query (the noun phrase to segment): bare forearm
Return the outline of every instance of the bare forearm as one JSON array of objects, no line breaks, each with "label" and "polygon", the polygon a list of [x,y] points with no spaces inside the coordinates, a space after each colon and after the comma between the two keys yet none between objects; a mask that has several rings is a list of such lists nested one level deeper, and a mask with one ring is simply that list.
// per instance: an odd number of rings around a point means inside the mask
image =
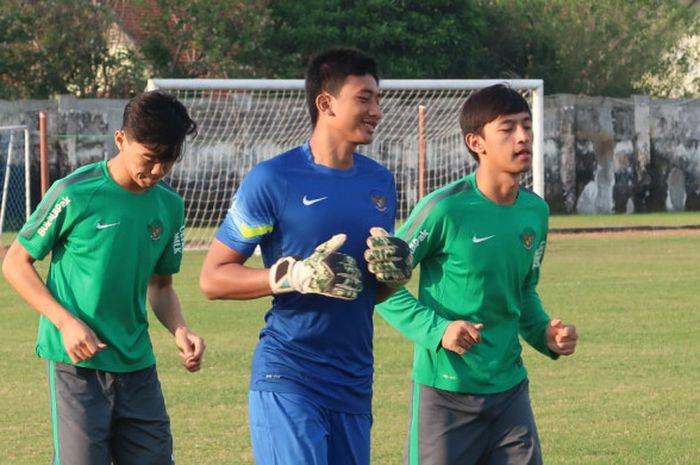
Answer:
[{"label": "bare forearm", "polygon": [[179,328],[186,328],[186,323],[181,308],[180,302],[172,286],[159,287],[151,285],[148,290],[148,299],[154,313],[163,326],[165,327],[174,335]]},{"label": "bare forearm", "polygon": [[223,299],[248,300],[271,295],[268,276],[270,270],[252,268],[236,263],[225,263],[203,270],[200,279],[200,287],[205,296],[212,300]]},{"label": "bare forearm", "polygon": [[205,347],[204,340],[187,327],[182,311],[180,302],[172,284],[172,276],[154,274],[150,280],[148,288],[148,299],[157,318],[175,337],[175,342],[180,352],[181,360],[186,369],[192,372],[200,370],[202,357]]},{"label": "bare forearm", "polygon": [[75,318],[72,314],[61,305],[52,295],[33,265],[34,261],[18,242],[14,242],[7,253],[2,268],[5,278],[23,299],[60,329],[64,326],[66,321]]}]

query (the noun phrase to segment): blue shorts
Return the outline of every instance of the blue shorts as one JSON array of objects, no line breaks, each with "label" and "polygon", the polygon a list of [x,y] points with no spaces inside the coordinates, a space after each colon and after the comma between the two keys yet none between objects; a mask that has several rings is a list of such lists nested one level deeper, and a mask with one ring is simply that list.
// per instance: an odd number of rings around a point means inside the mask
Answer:
[{"label": "blue shorts", "polygon": [[249,391],[249,410],[251,441],[256,465],[370,465],[370,431],[372,420],[371,414],[352,414],[332,411],[318,405],[306,397],[298,394],[261,391]]}]

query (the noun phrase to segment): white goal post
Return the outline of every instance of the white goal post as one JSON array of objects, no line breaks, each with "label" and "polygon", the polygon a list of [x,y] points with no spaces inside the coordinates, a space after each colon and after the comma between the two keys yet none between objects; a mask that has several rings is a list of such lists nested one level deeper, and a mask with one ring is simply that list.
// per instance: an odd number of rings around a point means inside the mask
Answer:
[{"label": "white goal post", "polygon": [[0,180],[2,187],[2,194],[0,202],[0,234],[9,231],[18,231],[29,217],[31,212],[30,185],[30,136],[28,127],[24,125],[16,125],[14,126],[0,126]]},{"label": "white goal post", "polygon": [[[244,176],[255,164],[302,143],[310,137],[311,127],[306,104],[303,79],[276,79],[226,80],[216,79],[150,79],[147,90],[159,89],[174,94],[187,108],[198,125],[198,135],[186,144],[185,153],[170,175],[170,184],[185,198],[187,214],[187,245],[191,248],[206,247],[227,211],[232,196]],[[522,93],[531,105],[534,131],[532,171],[524,179],[525,185],[544,197],[543,137],[543,80],[399,80],[387,79],[380,82],[382,118],[371,144],[357,149],[383,164],[395,174],[399,205],[398,222],[405,219],[420,197],[471,172],[475,165],[463,142],[458,121],[459,112],[465,99],[475,90],[499,83],[505,83]]]}]

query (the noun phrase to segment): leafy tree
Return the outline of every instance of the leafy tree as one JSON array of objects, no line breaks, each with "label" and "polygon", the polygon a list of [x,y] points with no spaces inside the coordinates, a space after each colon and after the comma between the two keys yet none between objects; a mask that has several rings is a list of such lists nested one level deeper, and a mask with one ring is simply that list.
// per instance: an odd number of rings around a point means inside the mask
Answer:
[{"label": "leafy tree", "polygon": [[700,34],[686,36],[670,51],[662,56],[661,66],[657,69],[649,71],[633,84],[641,93],[661,97],[671,98],[688,97],[700,97]]},{"label": "leafy tree", "polygon": [[487,15],[491,34],[487,41],[494,59],[495,71],[515,76],[544,78],[547,93],[579,93],[591,95],[626,96],[639,90],[635,83],[647,72],[663,72],[668,63],[663,60],[664,52],[668,51],[685,35],[697,28],[696,13],[676,0],[638,0],[631,2],[612,0],[521,0],[514,2],[507,0],[478,0]]},{"label": "leafy tree", "polygon": [[264,29],[263,2],[240,0],[158,0],[154,2],[146,0],[132,0],[133,7],[155,5],[149,14],[140,19],[143,36],[139,43],[140,51],[149,63],[154,74],[163,77],[208,77],[225,78],[238,77],[252,74],[250,66],[241,62],[240,57],[243,53],[253,56],[260,33]]},{"label": "leafy tree", "polygon": [[261,45],[257,50],[256,61],[250,63],[258,73],[270,77],[301,77],[309,56],[320,49],[332,46],[354,46],[372,53],[380,62],[383,76],[395,78],[444,78],[464,76],[478,72],[478,64],[487,51],[478,39],[487,26],[473,0],[424,0],[420,2],[405,0],[310,0],[303,2],[293,2],[282,0],[270,0],[267,8],[268,30]]},{"label": "leafy tree", "polygon": [[[60,93],[74,93],[81,96],[127,96],[143,89],[146,76],[232,78],[248,77],[301,78],[309,55],[328,46],[356,46],[377,56],[385,78],[543,78],[547,93],[567,92],[594,95],[622,96],[644,91],[667,94],[698,58],[684,49],[668,54],[675,47],[682,47],[680,38],[697,33],[700,26],[694,11],[676,0],[427,0],[130,0],[130,8],[147,8],[148,14],[142,15],[135,49],[115,48],[108,42],[110,28],[119,21],[104,0],[0,0],[0,98],[40,98]],[[660,79],[672,74],[674,81]]]},{"label": "leafy tree", "polygon": [[102,64],[102,68],[98,77],[100,84],[101,94],[106,97],[117,98],[124,98],[131,97],[145,90],[147,77],[149,75],[148,66],[143,57],[137,50],[121,48],[112,51],[105,61]]},{"label": "leafy tree", "polygon": [[20,98],[24,95],[22,81],[30,70],[30,63],[37,61],[37,55],[31,46],[31,17],[24,11],[10,7],[6,0],[2,0],[0,4],[0,98]]},{"label": "leafy tree", "polygon": [[239,59],[248,64],[253,74],[268,77],[300,77],[309,55],[320,48],[336,45],[352,45],[369,51],[378,58],[386,78],[543,78],[547,93],[563,92],[596,95],[625,96],[642,89],[637,82],[647,72],[664,73],[670,64],[661,57],[685,34],[697,27],[694,12],[675,0],[637,0],[633,2],[614,0],[426,0],[419,2],[407,0],[308,0],[304,2],[269,0],[267,7],[267,32],[252,61],[241,55]]},{"label": "leafy tree", "polygon": [[133,88],[143,70],[143,65],[127,52],[116,54],[109,50],[107,39],[112,20],[105,7],[90,0],[47,0],[40,2],[17,0],[0,0],[0,98],[46,98],[52,95],[73,93],[83,97],[113,94],[117,89]]}]

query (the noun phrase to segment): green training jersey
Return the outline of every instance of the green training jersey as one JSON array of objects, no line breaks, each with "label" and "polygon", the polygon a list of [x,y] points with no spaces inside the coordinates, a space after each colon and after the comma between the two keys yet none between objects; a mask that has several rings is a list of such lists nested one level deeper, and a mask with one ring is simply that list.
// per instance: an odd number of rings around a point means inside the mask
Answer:
[{"label": "green training jersey", "polygon": [[[476,187],[475,175],[473,174],[431,193],[421,200],[396,234],[407,242],[413,252],[414,266],[420,265],[419,291],[417,299],[403,288],[377,307],[379,314],[415,343],[413,371],[413,379],[418,383],[454,392],[474,394],[502,393],[520,382],[528,375],[522,361],[519,334],[538,351],[556,358],[547,348],[546,327],[549,321],[536,291],[548,231],[548,207],[544,200],[528,190],[521,188],[513,205],[505,206],[496,204],[484,196]],[[448,324],[457,319],[485,325],[481,331],[482,340],[462,356],[441,347],[441,339]]]},{"label": "green training jersey", "polygon": [[[93,330],[108,347],[77,366],[116,372],[131,372],[151,366],[155,361],[148,330],[146,298],[148,284],[152,274],[169,275],[179,271],[183,248],[184,210],[183,199],[163,182],[142,193],[132,193],[119,186],[109,175],[106,161],[82,167],[66,177],[54,183],[18,235],[18,240],[35,259],[41,260],[51,251],[51,260],[46,285],[56,300]],[[43,358],[65,363],[72,363],[65,350],[60,331],[42,315],[39,324],[36,353]]]}]

